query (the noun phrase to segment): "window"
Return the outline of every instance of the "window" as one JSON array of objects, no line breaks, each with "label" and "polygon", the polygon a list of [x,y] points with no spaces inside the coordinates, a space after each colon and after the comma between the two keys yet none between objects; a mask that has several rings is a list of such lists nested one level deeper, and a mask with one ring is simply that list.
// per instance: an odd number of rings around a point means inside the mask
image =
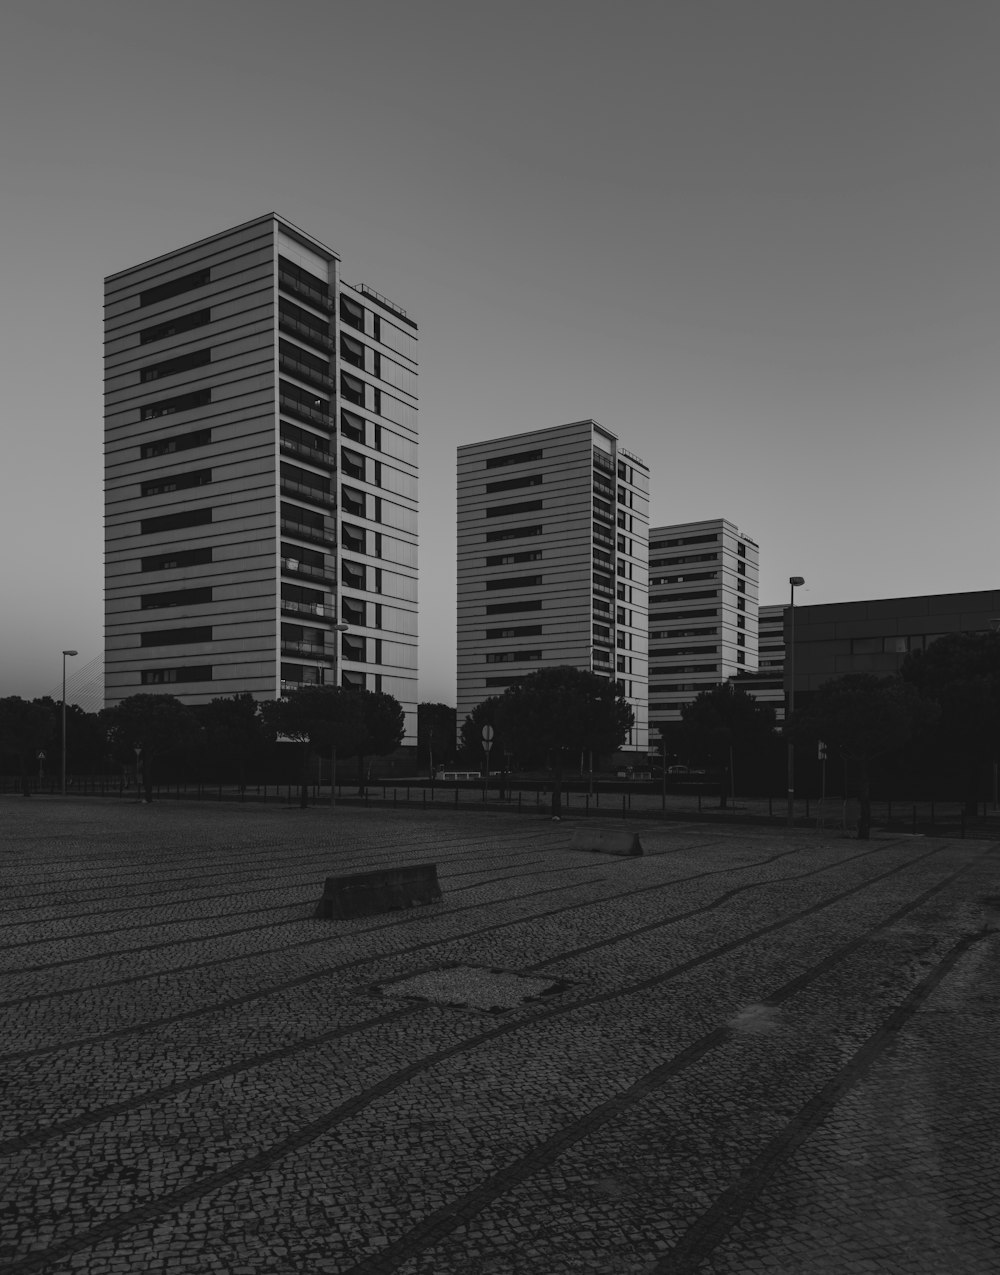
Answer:
[{"label": "window", "polygon": [[212,394],[211,389],[203,389],[169,399],[147,404],[140,408],[140,420],[147,420],[207,405],[211,402]]},{"label": "window", "polygon": [[341,395],[346,401],[358,406],[365,407],[364,382],[342,371],[340,378]]},{"label": "window", "polygon": [[306,380],[315,379],[327,387],[331,386],[329,361],[314,354],[294,342],[279,338],[279,350],[282,360],[289,364],[288,370]]},{"label": "window", "polygon": [[537,610],[542,610],[542,604],[540,600],[534,600],[509,603],[499,603],[487,605],[485,609],[485,615],[510,613]]},{"label": "window", "polygon": [[514,515],[519,513],[540,511],[544,503],[540,500],[508,505],[488,507],[485,512],[486,517],[490,517]]},{"label": "window", "polygon": [[302,388],[282,378],[280,382],[280,398],[281,408],[295,414],[303,414],[310,420],[316,420],[323,425],[329,422],[330,405],[328,400]]},{"label": "window", "polygon": [[351,552],[366,553],[367,538],[365,529],[346,522],[341,522],[341,539],[343,548]]},{"label": "window", "polygon": [[139,334],[140,344],[151,343],[187,331],[206,325],[211,322],[211,309],[203,309],[158,324],[142,330]]},{"label": "window", "polygon": [[651,586],[717,579],[719,572],[690,572],[683,574],[651,577],[649,582]]},{"label": "window", "polygon": [[147,459],[204,446],[211,443],[212,433],[211,429],[203,429],[168,438],[156,440],[150,443],[143,444],[140,449],[140,458]]},{"label": "window", "polygon": [[205,285],[209,283],[211,278],[211,270],[206,268],[153,287],[140,293],[139,302],[140,308],[163,301]]},{"label": "window", "polygon": [[487,677],[485,681],[486,687],[507,687],[515,684],[523,680],[523,675],[519,676],[499,677]]},{"label": "window", "polygon": [[653,618],[666,621],[680,619],[707,618],[714,618],[718,615],[718,611],[714,608],[691,610],[671,612],[664,612],[656,613]]},{"label": "window", "polygon": [[486,484],[485,490],[487,494],[527,487],[541,485],[543,480],[541,474],[534,474],[506,480],[501,480]]},{"label": "window", "polygon": [[542,635],[542,625],[531,625],[518,627],[487,629],[485,635],[487,640],[527,636]]},{"label": "window", "polygon": [[490,469],[504,467],[509,465],[527,463],[539,460],[543,457],[543,450],[534,450],[507,454],[503,456],[486,459],[485,468]]},{"label": "window", "polygon": [[745,543],[739,543],[737,547],[739,557],[745,558],[747,554],[747,549]]},{"label": "window", "polygon": [[198,587],[179,590],[165,591],[141,596],[141,609],[155,609],[207,603],[212,601],[212,587]]},{"label": "window", "polygon": [[366,517],[366,502],[365,493],[352,488],[346,485],[341,485],[341,504],[344,512],[357,517]]},{"label": "window", "polygon": [[539,574],[534,576],[514,577],[505,577],[486,581],[486,589],[491,590],[517,588],[534,587],[542,584],[542,578]]},{"label": "window", "polygon": [[[366,605],[363,601],[344,596],[341,600],[341,617],[344,622],[355,625],[364,626],[366,622]],[[381,605],[375,605],[375,618],[376,622],[373,627],[381,627],[380,618]]]},{"label": "window", "polygon": [[211,563],[213,551],[209,546],[190,550],[172,551],[144,557],[140,561],[140,568],[142,572],[171,569]]},{"label": "window", "polygon": [[719,557],[718,551],[713,553],[691,554],[681,555],[663,559],[653,559],[649,562],[651,567],[671,567],[698,562],[713,562],[718,561]]},{"label": "window", "polygon": [[343,323],[358,331],[364,331],[364,307],[343,295],[340,298],[340,317]]},{"label": "window", "polygon": [[329,305],[327,281],[307,271],[291,260],[279,254],[278,258],[279,276],[282,282],[286,282],[306,293],[315,295],[315,300],[321,305]]},{"label": "window", "polygon": [[341,434],[357,444],[365,445],[366,440],[365,419],[342,408],[341,413]]},{"label": "window", "polygon": [[212,641],[212,626],[200,626],[194,628],[148,631],[141,634],[140,643],[142,647],[199,643]]},{"label": "window", "polygon": [[340,344],[340,351],[342,359],[353,367],[363,370],[365,363],[365,345],[341,333]]},{"label": "window", "polygon": [[209,364],[211,360],[211,350],[207,348],[175,357],[140,369],[140,383],[144,383],[189,370]]},{"label": "window", "polygon": [[509,652],[487,653],[485,658],[487,663],[492,664],[518,662],[527,662],[540,660],[542,656],[542,651],[513,651]]},{"label": "window", "polygon": [[201,682],[213,680],[213,671],[212,666],[191,666],[183,667],[151,669],[141,670],[141,685],[149,685],[170,684],[180,682]]},{"label": "window", "polygon": [[365,590],[367,586],[367,570],[364,564],[342,559],[341,564],[341,581],[345,586],[361,590]]},{"label": "window", "polygon": [[514,553],[500,555],[488,556],[485,561],[485,566],[493,566],[540,560],[542,556],[542,551],[530,551],[526,552]]},{"label": "window", "polygon": [[141,484],[141,494],[145,497],[202,486],[211,483],[212,477],[212,469],[203,469],[174,475],[167,475],[154,479],[149,480]]},{"label": "window", "polygon": [[719,539],[718,534],[706,534],[702,535],[661,540],[651,542],[649,548],[653,550],[663,549],[692,544],[717,543]]},{"label": "window", "polygon": [[213,512],[211,508],[183,510],[184,511],[141,520],[140,526],[141,534],[153,534],[165,531],[195,526],[210,524],[212,520]]},{"label": "window", "polygon": [[294,304],[283,297],[279,297],[279,326],[306,340],[310,340],[324,349],[333,349],[327,321],[317,315]]},{"label": "window", "polygon": [[332,495],[329,481],[325,476],[282,460],[279,468],[281,485],[299,493],[308,499],[312,499],[322,503],[330,500]]}]

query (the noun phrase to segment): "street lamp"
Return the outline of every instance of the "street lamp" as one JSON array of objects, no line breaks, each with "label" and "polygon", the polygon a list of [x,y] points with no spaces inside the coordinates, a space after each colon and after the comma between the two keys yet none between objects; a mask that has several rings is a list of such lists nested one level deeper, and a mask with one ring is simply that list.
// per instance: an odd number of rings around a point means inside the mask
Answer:
[{"label": "street lamp", "polygon": [[61,713],[61,793],[64,798],[66,794],[66,658],[78,656],[77,650],[62,650],[62,690]]},{"label": "street lamp", "polygon": [[790,729],[791,718],[794,711],[794,701],[795,685],[794,680],[795,622],[795,588],[804,585],[804,578],[800,576],[790,576],[789,640],[786,651],[786,682],[788,689],[786,697],[786,713],[785,728],[787,744],[787,823],[790,828],[794,823],[794,745]]}]

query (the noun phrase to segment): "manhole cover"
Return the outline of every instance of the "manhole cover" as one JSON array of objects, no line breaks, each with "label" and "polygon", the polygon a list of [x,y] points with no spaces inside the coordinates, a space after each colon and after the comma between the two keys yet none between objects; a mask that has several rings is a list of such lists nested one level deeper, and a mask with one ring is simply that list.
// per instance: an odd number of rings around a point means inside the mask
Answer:
[{"label": "manhole cover", "polygon": [[378,994],[393,998],[422,1000],[438,1004],[476,1009],[494,1013],[504,1012],[531,1000],[563,991],[569,984],[564,980],[541,976],[531,976],[498,969],[458,965],[432,970],[377,985],[372,989]]}]

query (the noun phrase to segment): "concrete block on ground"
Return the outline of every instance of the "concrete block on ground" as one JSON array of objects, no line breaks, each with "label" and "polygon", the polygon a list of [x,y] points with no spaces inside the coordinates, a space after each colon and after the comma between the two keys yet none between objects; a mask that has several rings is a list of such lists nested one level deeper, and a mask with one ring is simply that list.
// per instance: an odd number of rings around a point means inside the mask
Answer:
[{"label": "concrete block on ground", "polygon": [[600,852],[626,856],[641,856],[644,852],[638,835],[630,831],[606,829],[595,829],[584,825],[574,831],[569,848],[574,849]]},{"label": "concrete block on ground", "polygon": [[439,900],[442,896],[434,863],[393,867],[361,873],[326,878],[323,893],[313,915],[319,919],[348,919],[407,909]]}]

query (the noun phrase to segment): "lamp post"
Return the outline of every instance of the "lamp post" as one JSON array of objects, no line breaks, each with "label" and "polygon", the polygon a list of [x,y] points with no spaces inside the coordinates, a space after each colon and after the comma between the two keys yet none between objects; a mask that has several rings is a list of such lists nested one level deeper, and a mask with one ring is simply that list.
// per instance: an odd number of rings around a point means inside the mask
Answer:
[{"label": "lamp post", "polygon": [[78,656],[77,650],[62,650],[62,689],[61,712],[61,793],[64,798],[66,794],[66,759],[67,755],[66,738],[66,658]]},{"label": "lamp post", "polygon": [[789,627],[789,638],[786,655],[786,674],[788,690],[786,697],[786,716],[785,725],[787,745],[787,825],[792,828],[794,821],[794,745],[790,730],[790,723],[794,710],[794,696],[795,692],[794,673],[795,630],[794,626],[795,616],[794,608],[795,600],[795,588],[804,585],[804,577],[792,575],[789,579],[790,589]]}]

